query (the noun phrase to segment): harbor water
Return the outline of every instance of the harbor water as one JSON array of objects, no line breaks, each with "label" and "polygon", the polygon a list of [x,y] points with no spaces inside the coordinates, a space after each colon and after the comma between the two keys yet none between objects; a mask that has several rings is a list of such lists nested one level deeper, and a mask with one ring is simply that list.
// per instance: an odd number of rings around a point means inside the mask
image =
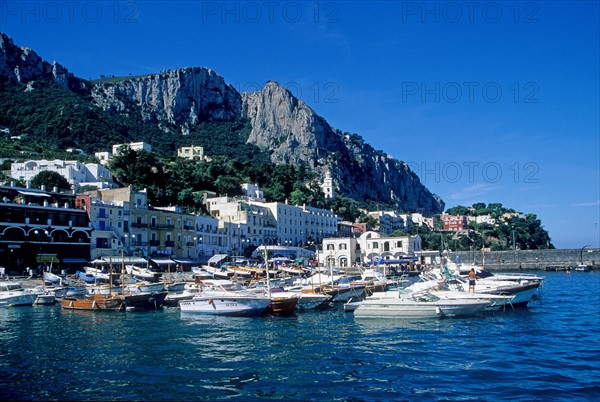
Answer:
[{"label": "harbor water", "polygon": [[178,308],[167,307],[158,311],[97,312],[65,311],[59,305],[9,308],[0,309],[0,392],[2,400],[162,400],[175,401],[198,400],[359,400],[372,401],[405,400],[526,400],[585,401],[600,400],[600,272],[543,272],[546,279],[540,293],[541,297],[522,310],[487,313],[477,317],[438,319],[358,319],[338,306],[328,310],[299,313],[291,317],[208,317],[182,314]]}]

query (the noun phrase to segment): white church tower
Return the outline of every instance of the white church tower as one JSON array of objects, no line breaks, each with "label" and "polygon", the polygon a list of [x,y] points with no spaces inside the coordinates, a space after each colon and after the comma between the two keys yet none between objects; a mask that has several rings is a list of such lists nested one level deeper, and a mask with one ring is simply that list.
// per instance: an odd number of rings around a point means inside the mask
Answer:
[{"label": "white church tower", "polygon": [[325,173],[325,176],[322,184],[321,186],[322,190],[324,193],[326,198],[334,199],[335,197],[334,186],[333,179],[329,170]]}]

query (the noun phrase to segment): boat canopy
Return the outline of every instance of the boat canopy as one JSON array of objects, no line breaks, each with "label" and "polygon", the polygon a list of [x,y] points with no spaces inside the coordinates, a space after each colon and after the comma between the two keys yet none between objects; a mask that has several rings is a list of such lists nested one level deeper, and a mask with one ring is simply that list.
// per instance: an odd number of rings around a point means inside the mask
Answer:
[{"label": "boat canopy", "polygon": [[228,255],[226,254],[216,254],[209,259],[208,262],[209,265],[213,264],[218,265],[224,260],[228,258]]}]

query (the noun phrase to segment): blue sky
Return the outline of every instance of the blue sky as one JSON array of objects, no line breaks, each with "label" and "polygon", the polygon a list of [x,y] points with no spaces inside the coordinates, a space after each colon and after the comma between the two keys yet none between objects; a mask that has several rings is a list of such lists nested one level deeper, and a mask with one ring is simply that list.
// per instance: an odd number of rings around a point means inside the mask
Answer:
[{"label": "blue sky", "polygon": [[211,67],[239,90],[257,90],[268,80],[275,80],[301,98],[334,127],[360,135],[373,146],[409,163],[425,185],[449,206],[497,202],[519,211],[537,214],[558,248],[597,247],[600,240],[600,56],[599,1],[482,1],[478,2],[364,1],[282,1],[232,2],[210,1],[6,1],[0,2],[0,30],[11,36],[17,45],[31,47],[47,61],[57,60],[80,78],[145,74],[178,67],[195,66]]}]

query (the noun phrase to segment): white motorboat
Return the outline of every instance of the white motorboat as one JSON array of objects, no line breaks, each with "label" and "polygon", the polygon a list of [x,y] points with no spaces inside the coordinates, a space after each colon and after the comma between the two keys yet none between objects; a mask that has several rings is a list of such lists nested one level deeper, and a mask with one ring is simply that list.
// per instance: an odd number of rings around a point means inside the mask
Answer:
[{"label": "white motorboat", "polygon": [[32,306],[37,297],[37,294],[28,289],[24,289],[20,282],[12,281],[2,281],[0,284],[0,307],[25,306]]},{"label": "white motorboat", "polygon": [[590,272],[591,270],[592,269],[588,266],[583,264],[580,264],[575,267],[575,271],[584,272]]},{"label": "white motorboat", "polygon": [[215,278],[226,279],[228,278],[233,275],[225,269],[227,268],[222,268],[214,267],[207,265],[205,265],[201,268],[213,277],[211,278]]},{"label": "white motorboat", "polygon": [[271,298],[262,294],[248,291],[239,284],[228,280],[217,280],[203,280],[203,288],[200,293],[189,300],[183,300],[179,302],[180,309],[182,313],[193,313],[211,315],[249,316],[262,314],[267,308],[271,302]]},{"label": "white motorboat", "polygon": [[178,306],[180,301],[192,299],[192,298],[200,293],[202,289],[202,285],[198,283],[192,282],[188,282],[190,283],[185,283],[184,287],[182,291],[169,291],[169,292],[165,299],[164,304],[168,306]]},{"label": "white motorboat", "polygon": [[397,294],[393,297],[386,297],[380,298],[370,297],[362,301],[352,303],[353,311],[355,317],[364,318],[436,318],[460,316],[471,316],[482,312],[490,304],[490,300],[475,298],[459,299],[445,298],[441,298],[430,292],[414,293],[403,294],[399,292],[394,292]]},{"label": "white motorboat", "polygon": [[36,305],[50,305],[56,303],[56,297],[53,291],[49,290],[44,286],[38,286],[28,290],[36,295],[36,298],[33,304]]},{"label": "white motorboat", "polygon": [[[490,272],[482,268],[476,272],[476,281],[475,292],[500,296],[514,296],[511,300],[506,299],[505,304],[509,304],[513,307],[526,307],[533,298],[536,293],[543,282],[543,277],[539,277],[534,275],[520,274],[506,274],[494,275]],[[422,273],[420,281],[413,284],[407,288],[416,291],[430,289],[435,286],[447,286],[445,290],[468,291],[468,282],[456,269],[457,265],[449,265],[453,270],[447,267],[443,269],[436,268]],[[501,299],[496,298],[492,306],[501,306]]]}]

